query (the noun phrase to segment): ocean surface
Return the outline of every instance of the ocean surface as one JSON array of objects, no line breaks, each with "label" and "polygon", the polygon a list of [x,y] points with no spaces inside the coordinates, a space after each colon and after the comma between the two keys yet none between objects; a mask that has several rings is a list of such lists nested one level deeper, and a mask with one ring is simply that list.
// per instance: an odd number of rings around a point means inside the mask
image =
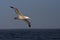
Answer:
[{"label": "ocean surface", "polygon": [[3,29],[5,30],[0,30],[0,40],[60,40],[60,29]]}]

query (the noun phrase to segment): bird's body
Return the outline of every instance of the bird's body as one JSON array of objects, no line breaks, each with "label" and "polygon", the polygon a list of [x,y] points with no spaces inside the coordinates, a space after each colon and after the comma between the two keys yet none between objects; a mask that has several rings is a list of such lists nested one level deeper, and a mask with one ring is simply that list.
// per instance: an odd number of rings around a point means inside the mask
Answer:
[{"label": "bird's body", "polygon": [[19,19],[31,19],[27,16],[18,16]]},{"label": "bird's body", "polygon": [[30,18],[28,16],[24,16],[17,8],[11,6],[12,9],[14,9],[17,15],[18,16],[13,19],[17,19],[25,21],[28,25],[30,27],[31,27],[31,23],[29,21]]}]

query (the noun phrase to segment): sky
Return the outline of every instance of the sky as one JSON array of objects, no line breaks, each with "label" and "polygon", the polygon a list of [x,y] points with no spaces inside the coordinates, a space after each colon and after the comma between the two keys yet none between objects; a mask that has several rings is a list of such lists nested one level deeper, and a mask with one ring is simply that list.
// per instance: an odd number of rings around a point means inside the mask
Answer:
[{"label": "sky", "polygon": [[22,28],[26,29],[27,28],[28,30],[29,26],[28,28],[27,24],[20,20],[14,20],[14,16],[15,18],[17,16],[15,12],[13,12],[15,11],[11,9],[10,6],[13,6],[18,8],[20,12],[21,11],[23,14],[24,15],[28,16],[32,19],[30,20],[31,22],[32,27],[31,28],[35,29],[33,28],[39,29],[53,29],[51,28],[55,29],[53,28],[60,29],[60,0],[0,0],[0,29],[24,29]]}]

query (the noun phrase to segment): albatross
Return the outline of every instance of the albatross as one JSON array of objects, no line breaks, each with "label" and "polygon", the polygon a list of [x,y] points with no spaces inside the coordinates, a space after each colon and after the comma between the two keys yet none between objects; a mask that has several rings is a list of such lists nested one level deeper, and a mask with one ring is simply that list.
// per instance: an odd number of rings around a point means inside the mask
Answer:
[{"label": "albatross", "polygon": [[27,23],[28,26],[31,27],[31,22],[28,20],[31,19],[27,16],[24,16],[18,9],[18,8],[11,6],[9,7],[13,9],[14,9],[17,15],[18,16],[13,19],[17,20],[15,19],[22,20]]}]

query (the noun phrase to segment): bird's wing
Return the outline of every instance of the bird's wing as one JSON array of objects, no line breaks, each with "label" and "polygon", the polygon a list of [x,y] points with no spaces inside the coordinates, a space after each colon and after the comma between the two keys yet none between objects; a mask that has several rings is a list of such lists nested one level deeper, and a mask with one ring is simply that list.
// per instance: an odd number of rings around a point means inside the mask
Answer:
[{"label": "bird's wing", "polygon": [[13,9],[14,9],[17,15],[22,15],[22,13],[16,8],[12,6],[9,7]]},{"label": "bird's wing", "polygon": [[31,24],[28,19],[23,19],[23,21],[24,21],[29,25],[27,26],[31,27]]}]

